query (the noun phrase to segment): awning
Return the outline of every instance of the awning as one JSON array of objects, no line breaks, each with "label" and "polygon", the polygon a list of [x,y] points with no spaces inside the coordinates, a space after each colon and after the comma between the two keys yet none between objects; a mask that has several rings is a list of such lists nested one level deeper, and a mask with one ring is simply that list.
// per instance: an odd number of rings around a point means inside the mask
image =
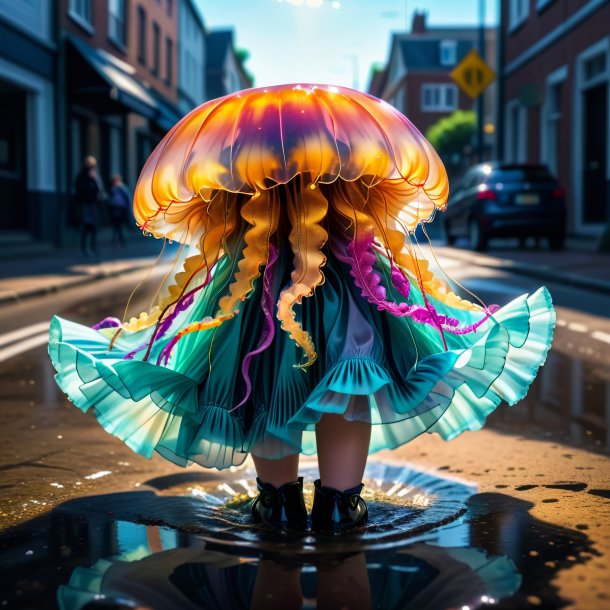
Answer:
[{"label": "awning", "polygon": [[78,74],[73,80],[78,81],[73,84],[74,92],[82,94],[100,93],[104,92],[111,99],[130,110],[153,120],[157,118],[160,112],[157,101],[145,86],[138,81],[135,69],[130,65],[102,49],[95,49],[74,37],[68,35],[68,40],[74,48],[93,70],[101,80],[101,88],[99,82],[94,83],[84,75]]},{"label": "awning", "polygon": [[182,114],[177,109],[170,105],[158,95],[156,97],[158,113],[154,120],[159,127],[164,131],[168,131],[182,118]]}]

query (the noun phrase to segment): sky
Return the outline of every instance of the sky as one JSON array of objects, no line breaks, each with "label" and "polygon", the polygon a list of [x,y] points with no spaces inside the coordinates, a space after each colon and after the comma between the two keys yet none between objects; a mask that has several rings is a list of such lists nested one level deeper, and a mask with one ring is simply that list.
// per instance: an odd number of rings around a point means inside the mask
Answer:
[{"label": "sky", "polygon": [[428,11],[428,25],[474,25],[478,23],[479,2],[485,2],[486,25],[497,24],[497,0],[196,0],[208,29],[234,28],[236,47],[248,50],[251,56],[246,65],[255,78],[255,87],[291,83],[310,83],[346,86],[367,90],[372,64],[385,62],[388,56],[391,33],[409,30],[413,13],[416,9]]}]

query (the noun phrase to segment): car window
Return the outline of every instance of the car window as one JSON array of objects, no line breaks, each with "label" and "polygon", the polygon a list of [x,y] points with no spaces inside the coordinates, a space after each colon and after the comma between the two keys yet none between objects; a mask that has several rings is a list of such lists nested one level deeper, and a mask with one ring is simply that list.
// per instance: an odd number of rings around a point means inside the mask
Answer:
[{"label": "car window", "polygon": [[546,167],[530,167],[520,168],[514,167],[512,168],[500,168],[493,171],[490,177],[494,180],[505,182],[529,182],[554,180]]}]

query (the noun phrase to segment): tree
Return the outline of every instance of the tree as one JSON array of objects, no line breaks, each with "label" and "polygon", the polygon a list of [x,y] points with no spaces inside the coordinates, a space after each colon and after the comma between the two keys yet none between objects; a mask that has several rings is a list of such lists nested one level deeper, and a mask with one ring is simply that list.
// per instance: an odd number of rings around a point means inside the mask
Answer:
[{"label": "tree", "polygon": [[450,115],[441,119],[428,128],[425,135],[428,140],[440,155],[451,159],[453,155],[462,155],[465,147],[470,146],[477,127],[476,113],[472,111],[457,110]]},{"label": "tree", "polygon": [[250,81],[253,86],[254,84],[254,76],[245,65],[246,61],[250,58],[250,52],[246,49],[235,49],[235,55],[243,71],[246,76]]}]

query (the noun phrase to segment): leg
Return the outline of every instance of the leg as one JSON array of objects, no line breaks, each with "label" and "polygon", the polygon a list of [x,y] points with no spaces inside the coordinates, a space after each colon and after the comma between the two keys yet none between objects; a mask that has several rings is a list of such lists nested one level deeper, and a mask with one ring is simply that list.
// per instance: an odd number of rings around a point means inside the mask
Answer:
[{"label": "leg", "polygon": [[321,610],[332,610],[338,608],[348,608],[354,610],[372,610],[373,606],[365,553],[361,552],[344,559],[339,559],[334,563],[321,562],[317,567],[317,602],[316,609]]},{"label": "leg", "polygon": [[257,487],[260,493],[249,507],[254,522],[262,522],[273,527],[284,529],[292,529],[302,531],[306,530],[307,524],[307,511],[303,496],[303,478],[298,476],[299,453],[276,459],[266,459],[252,455],[258,476]]},{"label": "leg", "polygon": [[90,229],[91,233],[91,241],[92,251],[93,251],[95,255],[99,255],[99,253],[97,249],[97,226],[96,224],[92,224]]},{"label": "leg", "polygon": [[303,605],[303,595],[300,582],[301,568],[288,569],[272,560],[268,559],[260,559],[251,601],[250,610],[282,610],[301,609]]},{"label": "leg", "polygon": [[278,459],[268,459],[259,457],[252,454],[257,474],[263,483],[269,483],[277,488],[284,483],[297,480],[298,476],[298,472],[299,454],[294,454]]},{"label": "leg", "polygon": [[[371,424],[364,422],[346,420],[342,415],[325,413],[316,427],[316,438],[321,485],[334,488],[341,491],[354,487],[361,483],[368,456],[371,431]],[[363,397],[356,397],[355,400],[367,400]]]},{"label": "leg", "polygon": [[85,255],[87,255],[86,240],[87,240],[88,230],[89,225],[87,224],[82,224],[81,227],[81,252]]}]

